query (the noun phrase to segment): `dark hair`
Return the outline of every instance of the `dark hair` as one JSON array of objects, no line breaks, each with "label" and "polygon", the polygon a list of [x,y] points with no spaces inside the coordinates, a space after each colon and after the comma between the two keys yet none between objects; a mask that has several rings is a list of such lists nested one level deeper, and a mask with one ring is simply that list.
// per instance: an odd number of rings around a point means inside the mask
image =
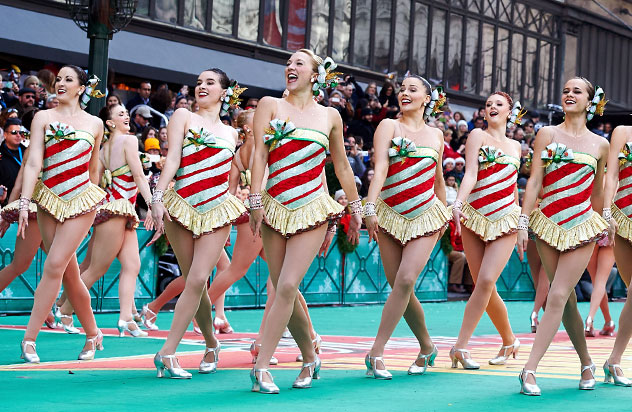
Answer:
[{"label": "dark hair", "polygon": [[431,85],[426,79],[421,76],[414,74],[410,74],[406,77],[409,78],[414,78],[421,81],[424,86],[427,95],[431,95],[432,91],[432,89]]},{"label": "dark hair", "polygon": [[218,68],[211,68],[206,70],[206,71],[210,71],[216,73],[219,77],[220,85],[223,89],[227,89],[230,85],[231,82],[229,78],[226,73],[222,70]]},{"label": "dark hair", "polygon": [[87,85],[88,81],[88,76],[86,72],[82,69],[79,67],[75,65],[63,65],[62,69],[66,67],[67,67],[73,70],[77,75],[80,85],[84,85],[83,86]]},{"label": "dark hair", "polygon": [[147,139],[149,134],[151,130],[153,130],[155,135],[154,137],[157,138],[158,132],[154,127],[150,126],[148,128],[147,126],[143,132],[142,131],[141,139],[143,142]]},{"label": "dark hair", "polygon": [[485,121],[484,117],[479,117],[481,116],[477,117],[474,119],[474,122],[479,121],[479,120],[484,122]]},{"label": "dark hair", "polygon": [[139,82],[139,86],[144,83],[146,83],[150,85],[151,87],[151,82],[148,80],[145,79]]},{"label": "dark hair", "polygon": [[21,126],[22,124],[21,120],[18,118],[8,118],[5,123],[4,127],[13,126],[11,125]]},{"label": "dark hair", "polygon": [[116,98],[118,102],[117,104],[122,104],[122,101],[120,97],[116,94],[112,93],[107,96],[108,100],[110,97],[114,97]]},{"label": "dark hair", "polygon": [[502,91],[495,91],[489,96],[498,95],[503,97],[508,101],[510,109],[513,107],[513,100],[510,95]]},{"label": "dark hair", "polygon": [[[98,114],[98,116],[102,121],[105,129],[109,131],[109,126],[106,124],[107,120],[111,120],[112,118],[111,113],[111,109],[106,106],[102,107]],[[115,108],[115,105],[111,106]]]},{"label": "dark hair", "polygon": [[31,128],[32,122],[34,117],[36,113],[40,111],[40,109],[35,107],[31,107],[31,108],[26,109],[23,114],[21,119],[21,123],[26,129],[30,130]]}]

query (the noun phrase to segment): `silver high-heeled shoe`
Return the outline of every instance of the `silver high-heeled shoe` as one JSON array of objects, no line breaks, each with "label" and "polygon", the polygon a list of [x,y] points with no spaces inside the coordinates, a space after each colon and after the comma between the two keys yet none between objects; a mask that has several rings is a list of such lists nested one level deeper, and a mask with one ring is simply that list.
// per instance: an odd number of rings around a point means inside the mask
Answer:
[{"label": "silver high-heeled shoe", "polygon": [[79,360],[93,360],[95,356],[96,351],[104,349],[102,342],[103,342],[103,335],[100,329],[96,336],[90,338],[86,336],[86,342],[90,342],[91,349],[81,351],[78,357]]},{"label": "silver high-heeled shoe", "polygon": [[585,337],[595,337],[595,333],[593,325],[593,319],[589,316],[588,315],[585,321],[585,327],[584,329],[585,333]]},{"label": "silver high-heeled shoe", "polygon": [[[257,344],[253,342],[250,347],[250,352],[252,356],[252,364],[255,364],[261,347],[261,344]],[[278,360],[276,357],[272,356],[269,361],[269,365],[276,365],[278,364]]]},{"label": "silver high-heeled shoe", "polygon": [[[322,340],[321,336],[317,333],[316,336],[312,341],[312,345],[313,343],[314,350],[317,355],[321,353]],[[297,355],[296,360],[298,362],[303,362],[303,358],[302,354],[299,353],[299,355]]]},{"label": "silver high-heeled shoe", "polygon": [[[409,375],[421,375],[425,373],[428,366],[434,366],[434,361],[438,353],[438,349],[434,344],[433,350],[428,354],[421,354],[420,352],[417,358],[413,364],[409,367],[408,372]],[[422,366],[417,365],[417,360],[424,360],[424,365]]]},{"label": "silver high-heeled shoe", "polygon": [[228,321],[228,320],[217,317],[216,316],[213,320],[213,325],[215,330],[215,334],[228,334],[235,333],[233,329]]},{"label": "silver high-heeled shoe", "polygon": [[535,381],[535,371],[523,369],[519,375],[519,380],[521,384],[521,388],[520,393],[525,395],[532,396],[541,396],[541,391],[536,383],[531,384],[526,381],[529,374],[533,376]]},{"label": "silver high-heeled shoe", "polygon": [[140,315],[142,319],[142,322],[147,329],[155,331],[155,330],[159,330],[158,326],[155,323],[156,317],[157,319],[157,314],[153,312],[153,311],[149,309],[147,304],[145,304],[142,309]]},{"label": "silver high-heeled shoe", "polygon": [[[188,372],[179,366],[177,359],[175,355],[161,355],[157,353],[154,358],[154,364],[157,370],[157,377],[162,379],[165,375],[165,370],[169,373],[169,377],[173,379],[192,379],[192,374]],[[171,360],[168,366],[164,361],[165,358]]]},{"label": "silver high-heeled shoe", "polygon": [[632,380],[629,379],[622,375],[618,375],[617,369],[622,372],[622,367],[618,364],[610,364],[607,359],[603,366],[605,376],[604,383],[610,383],[613,379],[616,386],[623,386],[628,387],[632,386]]},{"label": "silver high-heeled shoe", "polygon": [[320,358],[316,355],[315,361],[308,363],[303,363],[301,370],[307,368],[309,372],[308,376],[303,378],[297,377],[292,386],[294,388],[304,389],[311,388],[312,380],[321,379],[319,374],[321,366],[321,362]]},{"label": "silver high-heeled shoe", "polygon": [[[218,341],[217,347],[213,348],[206,347],[205,353],[200,363],[199,368],[199,373],[203,374],[216,373],[219,359],[219,354],[221,347],[220,343]],[[207,354],[212,352],[214,355],[214,362],[207,362],[204,360]]]},{"label": "silver high-heeled shoe", "polygon": [[[596,383],[594,376],[596,369],[595,365],[593,364],[589,364],[591,365],[582,366],[581,371],[581,373],[582,377],[580,377],[579,388],[581,390],[591,390],[595,389]],[[592,378],[588,379],[583,379],[583,372],[587,370],[591,371]]]},{"label": "silver high-heeled shoe", "polygon": [[501,350],[503,351],[503,354],[496,357],[488,361],[490,365],[504,365],[510,356],[513,356],[513,359],[516,359],[517,357],[520,346],[520,341],[516,338],[512,345],[502,346]]},{"label": "silver high-heeled shoe", "polygon": [[538,317],[538,313],[534,311],[530,316],[530,319],[531,333],[536,333],[538,325],[539,325]]},{"label": "silver high-heeled shoe", "polygon": [[[66,315],[61,313],[60,307],[54,304],[53,311],[54,317],[56,322],[63,327],[64,331],[69,334],[79,334],[80,330],[73,325],[73,315]],[[64,323],[62,319],[69,319],[70,323]]]},{"label": "silver high-heeled shoe", "polygon": [[371,357],[368,353],[365,358],[365,363],[367,370],[365,375],[377,379],[389,380],[392,379],[392,374],[386,369],[377,369],[376,365],[379,360],[385,368],[383,357]]},{"label": "silver high-heeled shoe", "polygon": [[[119,331],[119,337],[124,337],[126,331],[132,336],[135,337],[147,337],[148,333],[142,330],[137,326],[135,321],[125,321],[119,318],[117,327]],[[136,325],[136,329],[130,329],[129,326],[131,324]]]},{"label": "silver high-heeled shoe", "polygon": [[[35,341],[23,340],[20,345],[21,351],[20,358],[24,360],[25,362],[30,363],[39,363],[40,359],[36,352],[36,345]],[[26,353],[26,347],[29,346],[33,349],[34,353]]]},{"label": "silver high-heeled shoe", "polygon": [[[465,349],[457,349],[453,346],[450,351],[449,355],[452,362],[452,368],[457,368],[459,362],[462,366],[465,370],[472,370],[479,369],[480,365],[473,360],[470,356],[471,356],[469,351]],[[461,353],[461,359],[456,356],[456,352]],[[469,356],[466,359],[465,355]]]},{"label": "silver high-heeled shoe", "polygon": [[258,392],[264,394],[278,394],[279,390],[278,386],[272,382],[264,382],[262,379],[262,375],[265,373],[269,375],[272,380],[272,376],[268,370],[269,369],[255,369],[254,366],[250,373],[250,377],[253,385],[251,391],[254,392]]}]

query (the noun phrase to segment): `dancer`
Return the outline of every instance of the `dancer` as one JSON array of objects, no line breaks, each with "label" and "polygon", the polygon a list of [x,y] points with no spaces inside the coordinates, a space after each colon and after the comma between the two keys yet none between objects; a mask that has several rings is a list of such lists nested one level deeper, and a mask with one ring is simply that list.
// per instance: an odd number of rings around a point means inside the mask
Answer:
[{"label": "dancer", "polygon": [[[251,212],[251,227],[256,237],[261,234],[276,295],[265,324],[261,349],[255,365],[251,372],[252,390],[263,393],[279,393],[267,369],[271,357],[287,324],[300,349],[304,360],[301,371],[293,386],[297,388],[310,388],[313,378],[318,378],[320,361],[315,353],[305,314],[297,298],[298,286],[322,244],[326,229],[325,222],[340,217],[344,210],[323,189],[323,171],[327,149],[330,150],[336,173],[345,192],[351,200],[352,217],[348,234],[349,241],[355,245],[359,238],[361,203],[357,193],[352,171],[346,158],[342,136],[343,124],[338,111],[318,105],[312,95],[334,82],[337,75],[333,61],[328,57],[324,62],[310,50],[300,49],[288,59],[285,70],[287,97],[280,99],[265,97],[259,102],[254,121],[255,141],[255,156],[252,171],[252,192],[249,197]],[[266,164],[270,167],[265,193],[261,193]]]},{"label": "dancer", "polygon": [[[185,287],[176,305],[173,320],[166,342],[154,358],[158,378],[165,376],[165,369],[172,378],[191,378],[191,374],[180,367],[174,353],[194,315],[206,342],[206,349],[199,368],[200,373],[212,373],[216,371],[219,358],[220,344],[213,334],[211,304],[206,289],[208,279],[222,252],[230,231],[230,225],[246,211],[242,203],[228,192],[228,178],[237,140],[237,133],[232,127],[224,125],[220,120],[220,111],[223,105],[236,103],[239,94],[242,90],[220,69],[214,68],[201,72],[194,92],[199,109],[195,114],[182,108],[175,111],[170,120],[168,127],[169,152],[152,199],[152,212],[157,230],[154,240],[158,238],[164,228],[175,253],[185,281]],[[174,176],[176,181],[174,188],[164,192]]]},{"label": "dancer", "polygon": [[441,131],[426,124],[427,116],[423,113],[437,113],[442,102],[430,99],[433,93],[429,82],[420,76],[410,75],[404,79],[397,96],[402,116],[399,120],[384,119],[377,128],[374,139],[375,159],[375,174],[370,186],[364,209],[365,222],[371,239],[378,243],[386,277],[392,290],[385,303],[376,339],[365,359],[367,375],[379,379],[391,379],[392,375],[385,367],[383,356],[385,346],[402,316],[418,340],[420,347],[419,355],[407,372],[412,375],[421,375],[433,364],[438,352],[429,335],[422,306],[414,293],[416,281],[423,270],[438,239],[450,219],[449,213],[445,206],[446,194],[441,162],[443,151],[443,135]]},{"label": "dancer", "polygon": [[615,262],[615,258],[612,245],[608,244],[608,240],[605,236],[595,246],[590,260],[587,267],[593,286],[590,301],[589,313],[585,321],[585,327],[584,331],[586,337],[595,337],[596,335],[593,324],[597,309],[601,308],[602,313],[604,317],[604,325],[603,329],[599,331],[599,335],[606,336],[614,336],[615,326],[610,314],[608,302],[608,296],[606,292],[606,284],[612,268]]},{"label": "dancer", "polygon": [[[519,376],[521,383],[521,393],[538,396],[541,392],[535,381],[535,372],[540,361],[553,339],[562,320],[581,362],[581,377],[578,389],[590,390],[595,388],[594,367],[587,349],[582,320],[577,308],[574,288],[587,265],[594,247],[593,243],[600,238],[608,226],[591,205],[591,197],[596,209],[601,209],[603,201],[604,168],[608,154],[608,141],[587,130],[586,123],[598,107],[603,105],[603,90],[594,88],[587,79],[576,77],[566,82],[563,89],[561,102],[566,118],[560,125],[542,127],[536,137],[531,175],[528,181],[519,222],[517,245],[521,259],[528,242],[528,230],[531,229],[537,238],[536,242],[543,265],[551,282],[545,311],[539,325],[528,361]],[[543,194],[539,208],[535,208],[536,199],[542,188]]]},{"label": "dancer", "polygon": [[628,290],[628,295],[619,319],[619,328],[611,354],[603,366],[606,383],[614,380],[614,384],[618,386],[632,386],[632,381],[624,376],[623,371],[619,363],[632,335],[632,292],[630,286],[632,275],[632,226],[632,126],[618,126],[612,134],[608,159],[604,193],[604,201],[603,216],[609,223],[609,238],[612,243],[618,271]]},{"label": "dancer", "polygon": [[[485,107],[485,118],[489,126],[486,130],[474,129],[469,135],[466,145],[466,171],[453,207],[454,220],[458,233],[462,234],[463,245],[475,288],[466,305],[461,328],[457,340],[450,352],[453,369],[460,363],[466,369],[479,369],[480,365],[472,359],[466,347],[485,310],[502,338],[503,344],[497,356],[489,361],[489,365],[504,365],[510,356],[517,357],[520,343],[513,333],[509,321],[506,307],[496,289],[496,282],[514,250],[519,209],[517,197],[517,172],[520,165],[521,146],[519,142],[506,137],[507,128],[513,123],[519,124],[522,113],[519,102],[514,105],[510,96],[503,92],[497,91],[488,97]],[[461,220],[466,230],[461,230]]]},{"label": "dancer", "polygon": [[530,321],[531,333],[536,333],[539,322],[538,318],[540,309],[545,309],[549,288],[549,281],[540,259],[535,240],[529,239],[526,252],[528,264],[530,268],[531,275],[535,291],[534,305],[530,317]]},{"label": "dancer", "polygon": [[[78,66],[63,66],[56,78],[55,88],[59,104],[56,108],[38,112],[32,121],[28,160],[25,166],[19,208],[18,235],[25,239],[28,223],[30,196],[38,206],[38,224],[47,255],[41,280],[34,294],[34,304],[21,346],[22,358],[28,362],[39,362],[35,343],[40,327],[51,308],[62,283],[86,333],[86,343],[79,356],[80,360],[93,359],[96,351],[102,349],[103,335],[97,327],[92,310],[89,292],[81,280],[75,252],[91,226],[98,207],[105,198],[105,193],[95,184],[98,179],[98,152],[103,134],[103,125],[100,119],[83,112],[80,99],[84,102],[93,95],[85,88],[90,87],[95,90],[94,79],[89,83],[87,74]],[[43,171],[40,181],[38,177],[39,171]]]},{"label": "dancer", "polygon": [[[133,319],[134,293],[140,268],[140,262],[138,242],[136,231],[139,221],[134,208],[138,191],[143,197],[146,204],[150,204],[151,192],[144,174],[138,151],[138,139],[130,133],[130,117],[124,105],[114,105],[101,111],[101,117],[105,127],[109,132],[109,137],[101,149],[101,164],[104,169],[103,181],[107,195],[105,204],[98,209],[94,224],[94,230],[92,236],[93,250],[88,268],[80,275],[88,289],[103,276],[116,257],[121,265],[119,280],[119,289],[120,315],[117,325],[121,338],[126,332],[135,337],[146,337],[147,333],[141,330]],[[73,309],[64,292],[57,303],[62,317],[70,317],[71,321]],[[148,212],[145,222],[145,230],[153,230],[153,222]]]}]

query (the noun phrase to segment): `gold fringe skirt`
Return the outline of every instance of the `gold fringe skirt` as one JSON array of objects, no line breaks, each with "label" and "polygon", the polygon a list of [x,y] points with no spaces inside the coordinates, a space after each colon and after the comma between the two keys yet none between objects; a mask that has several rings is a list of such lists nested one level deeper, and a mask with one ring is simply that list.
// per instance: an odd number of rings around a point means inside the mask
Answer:
[{"label": "gold fringe skirt", "polygon": [[555,223],[543,214],[540,209],[535,209],[530,216],[529,226],[538,239],[544,242],[562,252],[575,249],[587,243],[594,242],[600,239],[604,234],[608,227],[604,219],[597,213],[593,211],[589,219],[568,230],[565,229]]},{"label": "gold fringe skirt", "polygon": [[290,209],[284,206],[266,192],[262,190],[262,202],[267,222],[267,226],[279,233],[287,238],[298,233],[311,230],[327,222],[328,220],[340,218],[344,214],[344,210],[343,206],[334,201],[329,195],[324,192],[306,204],[296,209]]},{"label": "gold fringe skirt", "polygon": [[479,236],[483,241],[487,242],[492,241],[502,236],[513,233],[517,231],[518,218],[521,210],[519,206],[515,204],[511,211],[500,219],[493,221],[489,219],[468,203],[463,203],[462,212],[467,218],[462,224],[467,228]]},{"label": "gold fringe skirt", "polygon": [[139,224],[139,219],[137,215],[133,204],[128,199],[119,199],[106,203],[98,208],[93,226],[99,225],[113,217],[122,217],[127,218],[126,228],[131,230],[137,228]]},{"label": "gold fringe skirt", "polygon": [[67,219],[76,217],[90,212],[98,208],[105,200],[106,194],[101,188],[94,184],[90,183],[87,189],[69,200],[65,200],[60,197],[43,184],[39,179],[34,189],[32,200],[43,210],[50,214],[58,221],[62,223]]},{"label": "gold fringe skirt", "polygon": [[617,223],[618,227],[616,234],[632,243],[632,220],[627,217],[615,204],[612,204],[611,207],[613,217]]},{"label": "gold fringe skirt", "polygon": [[432,235],[441,230],[447,225],[451,217],[446,207],[438,199],[434,199],[433,204],[425,211],[420,215],[412,219],[407,218],[398,213],[385,203],[382,199],[378,198],[376,206],[378,225],[382,231],[387,234],[403,246],[411,240]]},{"label": "gold fringe skirt", "polygon": [[242,202],[238,200],[235,196],[229,194],[227,199],[213,208],[201,214],[172,189],[165,192],[163,202],[172,219],[191,232],[194,238],[198,238],[204,235],[211,233],[220,228],[230,225],[242,215],[246,210]]},{"label": "gold fringe skirt", "polygon": [[[19,200],[15,200],[3,208],[0,213],[0,216],[2,219],[10,224],[17,222],[19,218]],[[37,205],[31,201],[29,204],[29,219],[37,219]]]}]

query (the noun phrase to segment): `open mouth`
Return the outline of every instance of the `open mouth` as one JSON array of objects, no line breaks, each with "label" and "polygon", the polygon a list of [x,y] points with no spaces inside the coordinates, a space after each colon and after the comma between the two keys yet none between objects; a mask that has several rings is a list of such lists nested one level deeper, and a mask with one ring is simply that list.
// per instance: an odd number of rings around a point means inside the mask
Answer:
[{"label": "open mouth", "polygon": [[566,99],[565,102],[566,105],[570,105],[575,104],[577,103],[572,99]]},{"label": "open mouth", "polygon": [[202,92],[199,92],[199,97],[204,97],[208,96],[208,93],[204,91],[200,91]]},{"label": "open mouth", "polygon": [[295,82],[298,78],[297,74],[291,73],[289,75],[288,73],[287,79],[288,83]]},{"label": "open mouth", "polygon": [[406,105],[412,103],[412,101],[411,100],[407,98],[403,98],[401,101],[402,105]]},{"label": "open mouth", "polygon": [[61,95],[65,94],[66,90],[65,92],[65,89],[60,89],[57,91],[57,95]]}]

